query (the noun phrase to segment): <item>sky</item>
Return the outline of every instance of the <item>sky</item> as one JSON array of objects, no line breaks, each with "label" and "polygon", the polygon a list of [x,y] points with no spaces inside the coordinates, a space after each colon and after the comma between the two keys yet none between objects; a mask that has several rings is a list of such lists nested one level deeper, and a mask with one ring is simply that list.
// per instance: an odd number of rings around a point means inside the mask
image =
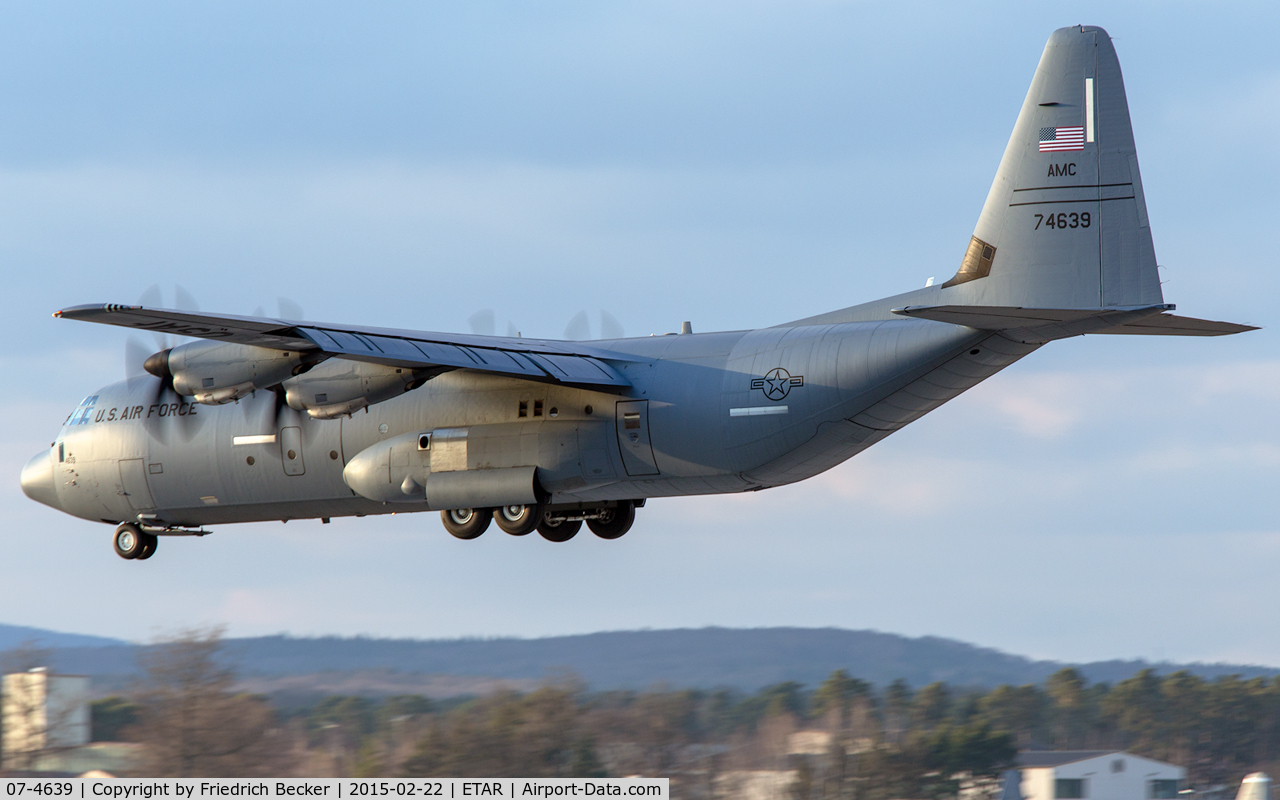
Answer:
[{"label": "sky", "polygon": [[[1279,372],[1276,329],[1280,66],[1273,39],[1280,8],[1265,2],[673,2],[6,4],[0,42],[0,253],[7,310],[0,318],[0,475],[0,622],[142,640],[185,626],[222,623],[230,635],[533,636],[635,628],[829,626],[950,637],[1025,655],[1074,661],[1135,657],[1280,665]],[[560,337],[578,311],[612,313],[629,334],[758,328],[916,288],[957,269],[1046,39],[1057,26],[1097,23],[1112,33],[1124,73],[1165,297],[1186,315],[1263,325],[1262,331],[1220,339],[1085,337],[1052,344],[831,472],[793,486],[742,496],[652,500],[624,539],[609,543],[585,534],[558,546],[534,536],[452,540],[434,514],[225,526],[203,539],[166,539],[150,562],[124,562],[110,551],[110,527],[74,519],[26,499],[17,475],[85,394],[124,376],[125,331],[52,319],[54,309],[82,303],[132,302],[157,283],[168,303],[179,284],[208,311],[242,314],[295,302],[310,319],[461,332],[481,309],[527,336]]]}]

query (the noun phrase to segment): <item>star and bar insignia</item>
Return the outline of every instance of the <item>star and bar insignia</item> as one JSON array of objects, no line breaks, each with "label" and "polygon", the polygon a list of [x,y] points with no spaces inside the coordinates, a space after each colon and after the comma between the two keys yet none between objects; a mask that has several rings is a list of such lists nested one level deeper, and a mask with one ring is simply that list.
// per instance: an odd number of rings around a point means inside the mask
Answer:
[{"label": "star and bar insignia", "polygon": [[768,372],[764,378],[756,378],[751,381],[751,389],[761,389],[767,398],[774,401],[785,399],[792,387],[804,386],[804,376],[792,376],[786,369],[779,367]]}]

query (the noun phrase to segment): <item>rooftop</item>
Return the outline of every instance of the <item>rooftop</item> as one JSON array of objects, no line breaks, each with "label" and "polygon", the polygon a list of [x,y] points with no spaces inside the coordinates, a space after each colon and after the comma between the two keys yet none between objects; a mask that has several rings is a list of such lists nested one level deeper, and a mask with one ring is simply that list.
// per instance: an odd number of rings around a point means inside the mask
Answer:
[{"label": "rooftop", "polygon": [[1016,763],[1018,767],[1026,768],[1047,767],[1053,767],[1099,757],[1121,753],[1123,751],[1106,750],[1046,751],[1022,751],[1017,754]]}]

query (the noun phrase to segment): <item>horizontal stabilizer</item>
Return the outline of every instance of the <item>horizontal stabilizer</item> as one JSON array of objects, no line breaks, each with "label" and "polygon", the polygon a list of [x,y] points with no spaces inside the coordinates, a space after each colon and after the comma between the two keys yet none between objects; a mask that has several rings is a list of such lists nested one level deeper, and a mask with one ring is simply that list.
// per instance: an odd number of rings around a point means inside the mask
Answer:
[{"label": "horizontal stabilizer", "polygon": [[1166,313],[1176,308],[1171,303],[1153,305],[1092,309],[1033,308],[994,306],[946,305],[932,306],[909,306],[893,309],[893,313],[903,316],[926,319],[984,330],[1009,332],[1018,341],[1046,341],[1085,334],[1187,335],[1206,336],[1225,335],[1257,329],[1251,326],[1181,317]]},{"label": "horizontal stabilizer", "polygon": [[905,316],[927,319],[985,330],[1003,330],[1036,327],[1049,324],[1073,323],[1096,318],[1104,314],[1140,311],[1150,314],[1173,308],[1173,305],[1162,305],[1099,309],[1027,308],[1017,307],[955,305],[923,306],[910,306],[893,309],[893,313]]},{"label": "horizontal stabilizer", "polygon": [[1208,336],[1219,336],[1240,333],[1260,329],[1256,326],[1225,322],[1199,319],[1168,314],[1158,314],[1137,321],[1092,332],[1095,334],[1122,335]]}]

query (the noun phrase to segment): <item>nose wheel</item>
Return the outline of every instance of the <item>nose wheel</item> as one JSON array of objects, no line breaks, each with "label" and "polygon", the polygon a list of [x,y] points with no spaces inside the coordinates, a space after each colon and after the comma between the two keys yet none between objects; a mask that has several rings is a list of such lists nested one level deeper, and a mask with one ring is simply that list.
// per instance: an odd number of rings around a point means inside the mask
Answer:
[{"label": "nose wheel", "polygon": [[144,532],[138,525],[131,523],[122,523],[116,530],[113,536],[113,545],[116,553],[122,558],[130,560],[144,560],[149,558],[156,552],[158,541],[157,536]]}]

